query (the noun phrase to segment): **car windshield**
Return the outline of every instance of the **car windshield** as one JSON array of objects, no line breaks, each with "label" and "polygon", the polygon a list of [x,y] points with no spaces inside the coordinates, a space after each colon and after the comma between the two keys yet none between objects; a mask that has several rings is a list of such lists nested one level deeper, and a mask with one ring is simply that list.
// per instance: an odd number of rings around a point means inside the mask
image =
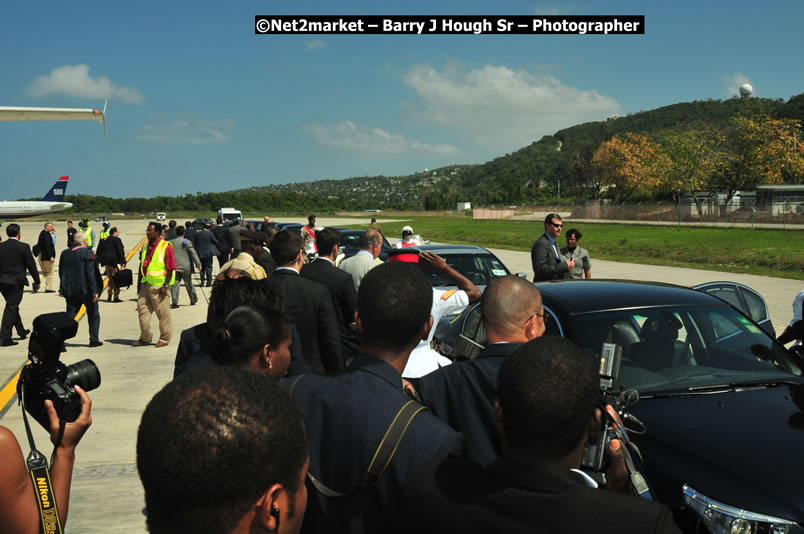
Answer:
[{"label": "car windshield", "polygon": [[[510,273],[505,266],[494,256],[490,254],[450,254],[433,251],[445,259],[448,265],[465,276],[476,285],[486,285],[494,278],[504,276]],[[431,271],[420,264],[423,270],[430,278],[433,287],[454,286],[454,282],[441,274]]]},{"label": "car windshield", "polygon": [[729,306],[707,306],[703,307],[666,307],[581,314],[572,318],[570,338],[599,359],[602,343],[614,343],[622,347],[622,364],[616,385],[637,389],[643,394],[685,392],[735,384],[792,380],[802,376],[802,368],[796,359],[754,323]]}]

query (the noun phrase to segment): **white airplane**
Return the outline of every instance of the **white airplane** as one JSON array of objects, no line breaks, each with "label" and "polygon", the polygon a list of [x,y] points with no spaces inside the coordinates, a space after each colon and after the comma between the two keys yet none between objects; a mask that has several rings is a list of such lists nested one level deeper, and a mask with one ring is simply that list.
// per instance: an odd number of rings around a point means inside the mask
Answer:
[{"label": "white airplane", "polygon": [[55,212],[70,208],[74,205],[68,202],[64,202],[64,196],[69,178],[68,176],[62,176],[58,180],[43,198],[39,201],[0,201],[0,217],[7,219],[15,219],[28,217]]},{"label": "white airplane", "polygon": [[0,106],[0,121],[31,121],[54,120],[93,120],[103,123],[104,135],[106,135],[106,125],[105,118],[106,102],[103,111],[96,109],[64,108],[17,107],[9,106]]}]

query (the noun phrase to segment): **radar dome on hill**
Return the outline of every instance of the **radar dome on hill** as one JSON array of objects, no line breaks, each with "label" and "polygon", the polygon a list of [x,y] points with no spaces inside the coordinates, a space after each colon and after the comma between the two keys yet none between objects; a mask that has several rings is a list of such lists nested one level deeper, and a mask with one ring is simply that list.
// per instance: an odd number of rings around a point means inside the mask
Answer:
[{"label": "radar dome on hill", "polygon": [[739,93],[741,98],[747,98],[751,96],[753,92],[753,88],[750,84],[746,83],[742,84],[739,88]]}]

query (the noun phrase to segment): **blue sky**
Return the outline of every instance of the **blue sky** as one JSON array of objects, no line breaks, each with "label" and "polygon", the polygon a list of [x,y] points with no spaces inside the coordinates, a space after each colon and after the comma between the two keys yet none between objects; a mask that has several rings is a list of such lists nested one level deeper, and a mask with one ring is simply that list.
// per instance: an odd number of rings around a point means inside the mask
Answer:
[{"label": "blue sky", "polygon": [[[752,83],[756,96],[787,99],[804,91],[802,22],[804,5],[801,1],[603,2],[442,1],[438,2],[331,2],[201,1],[191,2],[15,2],[4,8],[0,23],[0,105],[100,108],[108,97],[108,138],[96,122],[0,123],[0,200],[43,195],[58,175],[71,175],[69,193],[127,196],[179,195],[277,183],[381,174],[394,175],[456,163],[480,163],[514,151],[563,127],[686,101],[729,98],[743,81]],[[467,35],[394,36],[390,35],[254,35],[254,16],[283,14],[384,15],[645,15],[646,34],[637,36]]]}]

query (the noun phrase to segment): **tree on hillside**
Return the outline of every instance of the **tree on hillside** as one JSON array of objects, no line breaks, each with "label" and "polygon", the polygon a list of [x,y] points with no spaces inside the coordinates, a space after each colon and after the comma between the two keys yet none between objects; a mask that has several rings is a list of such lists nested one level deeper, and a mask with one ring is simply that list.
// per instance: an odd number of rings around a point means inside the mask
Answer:
[{"label": "tree on hillside", "polygon": [[601,190],[605,189],[617,202],[623,202],[636,193],[647,194],[653,192],[663,183],[666,170],[670,165],[669,158],[661,151],[661,147],[643,135],[629,132],[623,136],[616,136],[600,145],[592,159],[592,163],[599,177]]},{"label": "tree on hillside", "polygon": [[[660,132],[659,137],[662,152],[668,157],[669,165],[664,174],[664,181],[660,189],[672,194],[677,200],[685,193],[704,189],[711,189],[712,178],[720,165],[723,154],[721,149],[725,141],[725,136],[718,130],[705,123],[701,123],[683,128],[677,128]],[[702,216],[701,204],[703,200],[697,196],[693,196],[699,215]]]},{"label": "tree on hillside", "polygon": [[712,179],[711,188],[726,191],[726,198],[724,204],[728,203],[738,190],[752,190],[761,184],[779,184],[785,181],[800,183],[804,174],[804,152],[801,145],[801,123],[792,119],[773,119],[766,116],[754,119],[735,117],[730,120],[724,132],[725,142],[719,148],[718,164]]}]

